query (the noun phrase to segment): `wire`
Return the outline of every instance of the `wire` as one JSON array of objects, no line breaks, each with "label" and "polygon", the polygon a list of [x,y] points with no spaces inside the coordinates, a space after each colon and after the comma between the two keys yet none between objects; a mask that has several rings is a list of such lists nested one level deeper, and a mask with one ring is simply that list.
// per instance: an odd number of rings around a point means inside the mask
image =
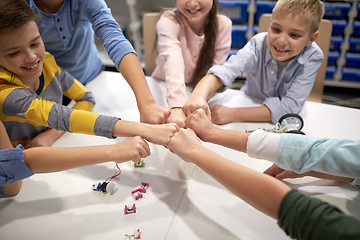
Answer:
[{"label": "wire", "polygon": [[118,167],[118,163],[116,163],[116,166],[119,171],[118,173],[106,179],[107,182],[108,180],[108,182],[112,180],[114,178],[120,175],[121,174],[121,170],[119,166]]}]

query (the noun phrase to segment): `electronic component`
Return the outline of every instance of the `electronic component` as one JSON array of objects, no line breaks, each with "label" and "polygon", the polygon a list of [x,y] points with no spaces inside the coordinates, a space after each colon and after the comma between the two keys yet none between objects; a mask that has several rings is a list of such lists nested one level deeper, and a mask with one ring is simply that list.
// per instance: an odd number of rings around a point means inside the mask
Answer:
[{"label": "electronic component", "polygon": [[113,193],[115,189],[115,187],[113,183],[107,182],[106,181],[101,183],[101,182],[94,184],[93,183],[92,189],[95,191],[101,191],[103,193]]},{"label": "electronic component", "polygon": [[142,158],[141,161],[138,163],[134,162],[134,167],[143,167],[144,165],[144,161]]},{"label": "electronic component", "polygon": [[131,205],[125,205],[124,212],[125,215],[133,213],[136,213],[136,208],[135,204]]}]

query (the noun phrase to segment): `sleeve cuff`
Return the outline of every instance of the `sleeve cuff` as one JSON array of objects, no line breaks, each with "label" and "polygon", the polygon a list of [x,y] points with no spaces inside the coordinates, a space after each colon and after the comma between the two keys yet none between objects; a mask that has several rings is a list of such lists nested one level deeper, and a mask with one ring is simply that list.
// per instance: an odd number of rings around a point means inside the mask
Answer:
[{"label": "sleeve cuff", "polygon": [[278,151],[281,134],[266,132],[262,129],[258,129],[250,134],[248,138],[247,145],[247,153],[249,157],[267,160],[273,162],[276,160],[277,153]]}]

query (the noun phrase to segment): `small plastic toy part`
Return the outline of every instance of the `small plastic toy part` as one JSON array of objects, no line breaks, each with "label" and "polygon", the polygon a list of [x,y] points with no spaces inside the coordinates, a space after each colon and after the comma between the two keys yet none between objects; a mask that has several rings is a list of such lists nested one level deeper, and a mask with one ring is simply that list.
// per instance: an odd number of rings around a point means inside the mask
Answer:
[{"label": "small plastic toy part", "polygon": [[141,161],[138,163],[134,162],[134,167],[143,167],[144,165],[144,161],[142,158]]},{"label": "small plastic toy part", "polygon": [[149,183],[143,182],[141,182],[141,188],[145,189],[145,190],[149,188]]},{"label": "small plastic toy part", "polygon": [[136,207],[134,203],[132,206],[129,206],[125,205],[124,213],[125,215],[133,213],[136,213]]},{"label": "small plastic toy part", "polygon": [[105,193],[109,192],[110,193],[114,191],[115,187],[113,183],[108,182],[104,182],[100,183],[100,182],[96,184],[93,184],[92,189],[95,191],[102,191],[100,192]]},{"label": "small plastic toy part", "polygon": [[134,231],[134,239],[141,239],[141,233],[139,229],[138,229]]},{"label": "small plastic toy part", "polygon": [[134,190],[131,192],[131,193],[135,200],[138,200],[143,197],[142,193],[146,193],[146,189],[144,188],[138,188]]}]

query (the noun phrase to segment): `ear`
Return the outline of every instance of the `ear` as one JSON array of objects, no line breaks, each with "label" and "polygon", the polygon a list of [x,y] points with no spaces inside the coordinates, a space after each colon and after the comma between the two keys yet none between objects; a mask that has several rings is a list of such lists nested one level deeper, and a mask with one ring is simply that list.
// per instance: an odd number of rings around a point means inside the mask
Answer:
[{"label": "ear", "polygon": [[319,34],[319,31],[317,31],[313,33],[310,37],[309,41],[306,45],[308,46],[316,40]]}]

